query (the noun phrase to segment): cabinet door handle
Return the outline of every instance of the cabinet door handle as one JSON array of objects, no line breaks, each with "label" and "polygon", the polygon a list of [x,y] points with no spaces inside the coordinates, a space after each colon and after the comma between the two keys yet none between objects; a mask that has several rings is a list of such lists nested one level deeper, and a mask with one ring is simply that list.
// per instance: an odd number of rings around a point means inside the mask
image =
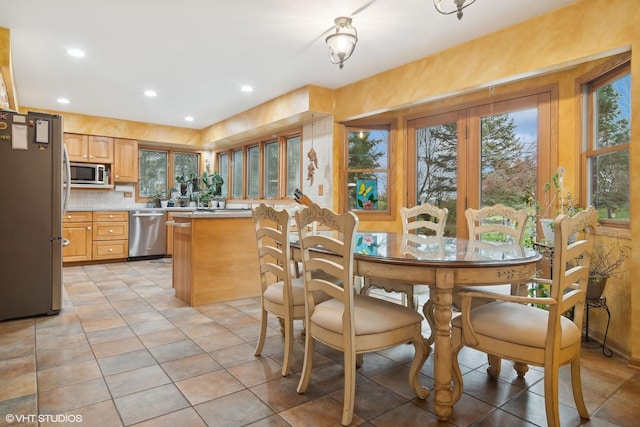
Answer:
[{"label": "cabinet door handle", "polygon": [[88,225],[87,230],[91,230],[92,228],[93,227],[89,226]]},{"label": "cabinet door handle", "polygon": [[109,229],[109,232],[110,234],[113,233],[113,229]]},{"label": "cabinet door handle", "polygon": [[185,222],[186,223],[181,223],[174,221],[167,221],[166,224],[167,226],[171,226],[183,228],[189,228],[191,227],[191,223]]},{"label": "cabinet door handle", "polygon": [[109,252],[113,252],[113,249],[111,248],[108,249]]}]

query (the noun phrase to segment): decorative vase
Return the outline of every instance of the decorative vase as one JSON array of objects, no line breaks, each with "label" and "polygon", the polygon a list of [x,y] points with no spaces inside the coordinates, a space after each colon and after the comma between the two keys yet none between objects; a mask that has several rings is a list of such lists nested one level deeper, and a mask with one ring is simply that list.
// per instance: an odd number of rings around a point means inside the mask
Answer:
[{"label": "decorative vase", "polygon": [[589,277],[587,287],[586,295],[586,299],[593,300],[598,300],[602,297],[607,281],[608,277],[597,278],[593,277]]}]

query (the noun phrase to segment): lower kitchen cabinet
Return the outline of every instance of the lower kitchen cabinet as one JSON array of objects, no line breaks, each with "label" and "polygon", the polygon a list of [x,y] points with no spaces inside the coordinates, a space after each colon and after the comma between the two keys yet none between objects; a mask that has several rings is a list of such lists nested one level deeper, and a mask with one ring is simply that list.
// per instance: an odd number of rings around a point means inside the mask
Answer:
[{"label": "lower kitchen cabinet", "polygon": [[102,211],[98,212],[84,211],[74,211],[66,213],[63,219],[63,237],[70,242],[63,250],[63,262],[80,262],[119,259],[126,259],[128,255],[128,211]]},{"label": "lower kitchen cabinet", "polygon": [[[167,226],[166,235],[167,240],[166,247],[166,251],[167,255],[173,255],[173,227],[171,226]],[[169,211],[167,213],[167,222],[174,221],[174,217],[173,212]]]},{"label": "lower kitchen cabinet", "polygon": [[128,212],[124,211],[117,211],[113,212],[93,212],[93,246],[92,259],[96,260],[119,259],[128,257]]},{"label": "lower kitchen cabinet", "polygon": [[63,248],[63,262],[69,262],[87,261],[91,260],[92,246],[92,212],[68,212],[63,219],[63,238],[68,240],[69,244]]}]

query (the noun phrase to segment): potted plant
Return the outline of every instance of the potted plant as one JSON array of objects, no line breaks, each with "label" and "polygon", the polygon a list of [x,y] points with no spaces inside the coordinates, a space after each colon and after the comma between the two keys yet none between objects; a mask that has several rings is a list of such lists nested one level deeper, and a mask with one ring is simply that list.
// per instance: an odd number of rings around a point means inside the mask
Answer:
[{"label": "potted plant", "polygon": [[182,197],[186,197],[187,195],[188,190],[188,186],[190,182],[190,178],[180,175],[182,176],[176,176],[176,181],[180,186],[179,190]]},{"label": "potted plant", "polygon": [[599,243],[594,245],[590,266],[586,299],[599,300],[605,288],[608,278],[613,277],[618,277],[622,273],[625,262],[628,259],[630,247],[622,245],[618,243],[610,244]]},{"label": "potted plant", "polygon": [[573,215],[582,210],[573,196],[570,192],[565,192],[563,179],[564,169],[561,165],[557,170],[550,178],[549,182],[545,183],[544,188],[544,197],[541,204],[539,200],[535,199],[532,195],[530,199],[530,204],[533,204],[537,214],[539,211],[539,220],[543,234],[544,241],[553,246],[554,238],[553,222],[555,218],[552,214],[564,214]]},{"label": "potted plant", "polygon": [[165,192],[162,190],[157,189],[152,191],[148,194],[148,207],[157,207],[157,208],[161,207],[161,201],[165,199]]},{"label": "potted plant", "polygon": [[222,192],[222,186],[224,182],[223,178],[219,173],[215,172],[211,174],[204,172],[201,178],[201,180],[204,185],[206,189],[210,194],[212,196],[220,196]]}]

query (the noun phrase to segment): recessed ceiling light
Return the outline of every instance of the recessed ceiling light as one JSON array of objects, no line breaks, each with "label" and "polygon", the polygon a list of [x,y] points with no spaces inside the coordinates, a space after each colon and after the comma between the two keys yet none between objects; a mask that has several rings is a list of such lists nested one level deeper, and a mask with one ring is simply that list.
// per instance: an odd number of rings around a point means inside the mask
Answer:
[{"label": "recessed ceiling light", "polygon": [[148,97],[156,97],[157,95],[157,93],[153,90],[147,90],[143,93]]},{"label": "recessed ceiling light", "polygon": [[67,98],[62,97],[57,99],[57,102],[63,104],[69,104],[70,102],[71,101]]},{"label": "recessed ceiling light", "polygon": [[253,87],[248,85],[244,85],[242,86],[241,87],[241,91],[246,93],[253,92]]},{"label": "recessed ceiling light", "polygon": [[71,56],[80,58],[85,57],[85,53],[83,50],[76,48],[71,48],[67,50],[67,53]]},{"label": "recessed ceiling light", "polygon": [[185,119],[185,121],[192,122],[194,121],[194,118],[191,116],[186,116]]}]

